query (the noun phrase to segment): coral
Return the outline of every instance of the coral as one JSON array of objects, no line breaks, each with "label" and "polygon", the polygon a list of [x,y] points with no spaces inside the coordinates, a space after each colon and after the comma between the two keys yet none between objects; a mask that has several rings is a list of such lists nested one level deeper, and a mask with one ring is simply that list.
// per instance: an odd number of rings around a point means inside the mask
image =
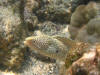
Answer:
[{"label": "coral", "polygon": [[[85,8],[85,4],[83,7],[82,5],[76,9],[77,10],[73,13],[72,18],[72,25],[69,26],[69,31],[71,34],[71,38],[82,42],[88,42],[93,44],[94,43],[100,42],[99,41],[100,38],[99,33],[100,35],[99,26],[99,19],[100,21],[99,16],[100,16],[99,13],[100,9],[99,8],[100,3],[98,2],[96,2],[96,5],[93,1],[93,5],[95,5],[91,8],[91,4],[92,6],[91,1],[88,5],[87,4]],[[89,21],[85,22],[83,18],[81,20],[82,15],[80,18],[78,14],[78,18],[76,14],[75,16],[74,15],[76,11],[81,10],[82,7],[87,9],[84,10],[88,11],[88,14],[85,14],[88,16],[85,18],[91,19]],[[73,18],[74,17],[76,17],[75,18],[75,22]],[[90,18],[88,18],[89,16],[90,14]],[[93,10],[95,11],[93,12],[92,13]],[[95,10],[93,9],[96,9],[96,11]],[[83,14],[85,13],[84,11]],[[90,7],[91,9],[89,9]],[[83,25],[82,23],[83,21]],[[85,38],[84,36],[85,34]],[[90,11],[92,12],[89,12]],[[96,13],[96,16],[95,14]],[[73,32],[74,31],[76,32]]]},{"label": "coral", "polygon": [[50,35],[54,35],[62,32],[59,32],[64,29],[62,28],[64,28],[66,24],[65,25],[57,24],[53,22],[49,21],[45,21],[47,22],[39,23],[39,30],[44,33]]},{"label": "coral", "polygon": [[[58,0],[60,1],[52,0],[48,0],[50,1],[45,2],[47,1],[43,1],[43,5],[44,4],[36,13],[40,21],[49,20],[54,22],[63,23],[69,23],[70,18],[71,14],[70,8],[71,4],[70,6],[70,1],[68,0],[64,1],[66,0]],[[69,3],[69,4],[68,5],[68,3]]]},{"label": "coral", "polygon": [[24,27],[22,27],[20,18],[18,14],[14,14],[13,12],[14,11],[9,8],[4,7],[0,7],[0,42],[1,40],[0,45],[0,64],[1,64],[3,65],[8,67],[6,68],[14,68],[16,69],[20,67],[22,62],[23,62],[24,58],[24,54],[26,50],[25,46],[23,45],[22,41],[27,34],[26,34],[24,29],[21,29]]},{"label": "coral", "polygon": [[[100,42],[99,38],[100,40],[100,28],[99,30],[100,24],[100,18],[93,18],[95,19],[90,20],[87,25],[80,29],[76,38],[76,40],[83,42],[88,42],[93,44],[96,43]],[[85,38],[84,36],[85,34]]]},{"label": "coral", "polygon": [[[72,13],[70,24],[72,25],[70,26],[69,27],[69,31],[71,35],[72,39],[76,39],[75,38],[78,33],[78,32],[80,29],[82,27],[90,21],[88,20],[90,20],[96,16],[97,14],[97,10],[96,3],[94,2],[90,2],[86,5],[82,5],[78,6],[73,14]],[[76,32],[73,32],[74,31]]]},{"label": "coral", "polygon": [[37,27],[38,22],[38,18],[34,13],[39,7],[39,2],[35,0],[26,0],[24,10],[24,22],[26,23],[29,30],[32,31],[36,28],[34,27]]},{"label": "coral", "polygon": [[[68,74],[73,75],[99,75],[100,73],[100,71],[98,70],[100,70],[98,66],[100,65],[97,63],[100,63],[100,61],[98,61],[98,60],[100,56],[100,55],[97,54],[100,54],[99,49],[100,49],[99,45],[100,47],[100,44],[96,45],[95,43],[95,46],[91,47],[90,51],[86,53],[78,60],[73,63],[71,67],[70,65],[70,67],[67,71],[66,69],[66,75]],[[93,50],[93,48],[94,48],[94,49]]]}]

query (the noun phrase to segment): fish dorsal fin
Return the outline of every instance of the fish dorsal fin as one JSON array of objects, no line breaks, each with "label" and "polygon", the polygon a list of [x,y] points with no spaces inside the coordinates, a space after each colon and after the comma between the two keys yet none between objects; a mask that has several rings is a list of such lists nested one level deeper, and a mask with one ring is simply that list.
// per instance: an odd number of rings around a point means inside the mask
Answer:
[{"label": "fish dorsal fin", "polygon": [[52,37],[60,41],[65,45],[71,47],[77,44],[76,43],[76,42],[66,37],[56,36],[54,36]]},{"label": "fish dorsal fin", "polygon": [[44,33],[38,30],[37,29],[34,33],[35,36],[39,36],[46,35]]}]

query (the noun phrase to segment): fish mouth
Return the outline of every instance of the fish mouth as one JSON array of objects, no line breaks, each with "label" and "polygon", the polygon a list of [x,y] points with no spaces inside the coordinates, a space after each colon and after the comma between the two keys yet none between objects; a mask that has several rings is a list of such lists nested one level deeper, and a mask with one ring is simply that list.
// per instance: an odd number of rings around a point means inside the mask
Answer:
[{"label": "fish mouth", "polygon": [[32,40],[35,38],[31,37],[29,37],[25,39],[24,44],[24,45],[28,46],[32,45]]}]

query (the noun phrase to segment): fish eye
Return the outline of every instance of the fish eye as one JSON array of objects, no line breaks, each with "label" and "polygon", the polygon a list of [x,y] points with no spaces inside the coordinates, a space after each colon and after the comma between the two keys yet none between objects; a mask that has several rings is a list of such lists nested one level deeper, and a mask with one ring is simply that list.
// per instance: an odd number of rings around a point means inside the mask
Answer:
[{"label": "fish eye", "polygon": [[60,51],[56,50],[56,54],[57,53]]}]

